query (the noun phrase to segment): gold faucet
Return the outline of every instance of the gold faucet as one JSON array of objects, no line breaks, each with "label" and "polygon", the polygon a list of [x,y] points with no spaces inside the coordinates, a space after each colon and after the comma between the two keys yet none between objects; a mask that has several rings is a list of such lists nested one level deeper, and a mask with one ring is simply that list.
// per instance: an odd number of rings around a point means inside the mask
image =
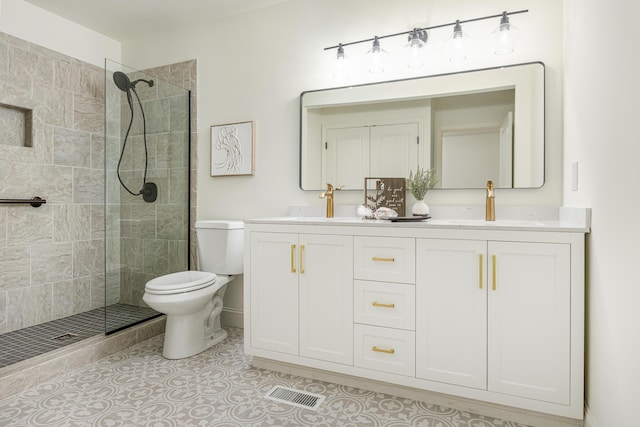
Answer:
[{"label": "gold faucet", "polygon": [[495,221],[495,196],[494,185],[492,180],[488,180],[486,187],[486,212],[485,221]]},{"label": "gold faucet", "polygon": [[327,191],[321,193],[319,197],[327,199],[326,208],[326,218],[334,218],[334,191],[341,190],[344,186],[335,187],[331,184],[327,182]]}]

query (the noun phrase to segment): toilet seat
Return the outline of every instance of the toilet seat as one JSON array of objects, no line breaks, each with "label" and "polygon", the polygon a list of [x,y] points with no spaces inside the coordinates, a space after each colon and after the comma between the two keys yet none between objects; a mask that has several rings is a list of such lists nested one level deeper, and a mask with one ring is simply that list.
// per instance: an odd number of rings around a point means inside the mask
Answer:
[{"label": "toilet seat", "polygon": [[174,294],[194,291],[212,285],[216,282],[216,273],[197,271],[183,271],[158,277],[147,282],[145,288],[145,292],[158,295],[167,294]]}]

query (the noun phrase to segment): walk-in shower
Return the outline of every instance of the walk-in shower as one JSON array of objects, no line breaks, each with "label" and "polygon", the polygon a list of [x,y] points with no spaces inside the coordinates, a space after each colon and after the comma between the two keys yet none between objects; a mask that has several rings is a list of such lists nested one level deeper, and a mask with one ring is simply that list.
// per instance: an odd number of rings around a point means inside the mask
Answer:
[{"label": "walk-in shower", "polygon": [[[19,384],[32,384],[32,377],[50,377],[50,366],[44,367],[47,375],[39,375],[37,365],[66,352],[63,347],[77,348],[102,342],[100,336],[160,315],[143,304],[144,285],[150,279],[175,271],[187,270],[189,265],[190,141],[191,126],[190,89],[196,89],[196,60],[163,66],[140,72],[108,60],[104,68],[72,59],[28,42],[15,43],[14,39],[0,37],[0,51],[10,43],[8,60],[17,65],[0,76],[0,120],[0,283],[0,397]],[[55,79],[23,71],[33,68],[33,52],[46,63],[55,64]],[[133,194],[124,189],[118,175]],[[42,199],[37,203],[31,200],[35,195]],[[153,182],[157,191],[149,190]],[[96,338],[79,344],[88,337]]]},{"label": "walk-in shower", "polygon": [[[108,60],[105,67],[106,76],[105,99],[105,203],[106,245],[105,254],[106,276],[106,333],[116,331],[131,324],[158,315],[142,301],[146,282],[160,275],[188,269],[189,251],[189,217],[190,91],[167,82],[148,72],[137,71]],[[140,315],[128,321],[120,321],[118,315],[123,309]]]}]

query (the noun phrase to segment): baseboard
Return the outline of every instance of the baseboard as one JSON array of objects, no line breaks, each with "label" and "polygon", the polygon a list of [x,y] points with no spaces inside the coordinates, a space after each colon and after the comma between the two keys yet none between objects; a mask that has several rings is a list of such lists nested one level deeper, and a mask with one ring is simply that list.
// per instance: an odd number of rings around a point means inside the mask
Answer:
[{"label": "baseboard", "polygon": [[240,328],[244,328],[244,315],[243,311],[239,309],[223,307],[221,315],[221,322],[222,326],[231,326]]},{"label": "baseboard", "polygon": [[53,379],[73,369],[79,368],[158,335],[163,334],[165,329],[166,316],[163,315],[121,331],[108,335],[98,335],[51,352],[0,369],[0,400],[39,384]]},{"label": "baseboard", "polygon": [[449,395],[422,390],[338,373],[314,369],[288,363],[253,357],[252,365],[257,368],[261,368],[338,384],[387,394],[399,397],[436,404],[441,406],[523,424],[535,427],[583,427],[583,421],[574,419],[545,414],[526,410]]}]

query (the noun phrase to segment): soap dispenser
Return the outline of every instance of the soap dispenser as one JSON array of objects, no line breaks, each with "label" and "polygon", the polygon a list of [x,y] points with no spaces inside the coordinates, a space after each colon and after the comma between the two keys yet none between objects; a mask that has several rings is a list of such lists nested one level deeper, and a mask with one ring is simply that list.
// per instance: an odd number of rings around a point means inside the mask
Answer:
[{"label": "soap dispenser", "polygon": [[492,180],[488,180],[486,187],[486,212],[485,221],[495,221],[495,194],[494,185]]}]

